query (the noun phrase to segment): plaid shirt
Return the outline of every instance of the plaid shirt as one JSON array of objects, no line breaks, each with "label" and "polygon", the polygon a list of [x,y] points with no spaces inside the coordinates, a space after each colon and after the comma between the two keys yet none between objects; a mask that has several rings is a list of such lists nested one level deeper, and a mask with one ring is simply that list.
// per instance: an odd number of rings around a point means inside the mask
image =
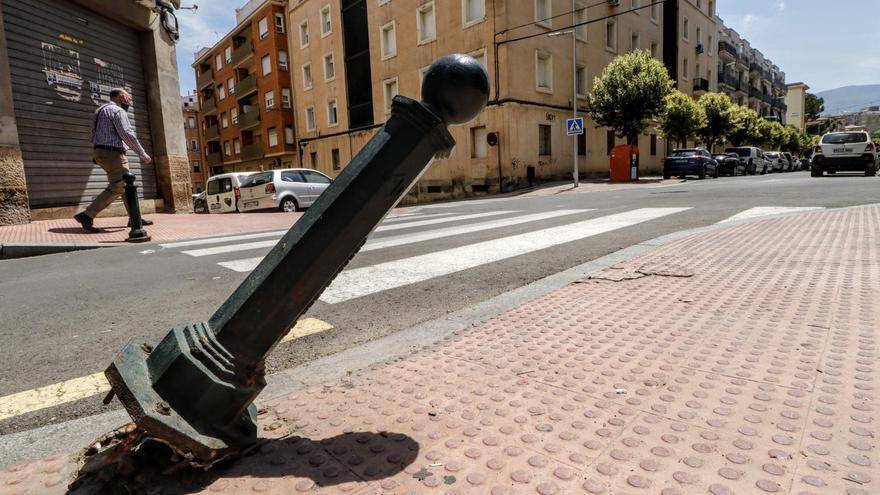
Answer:
[{"label": "plaid shirt", "polygon": [[108,146],[125,150],[132,149],[143,159],[149,157],[139,142],[130,123],[127,112],[114,102],[110,102],[99,107],[96,112],[90,141],[93,145]]}]

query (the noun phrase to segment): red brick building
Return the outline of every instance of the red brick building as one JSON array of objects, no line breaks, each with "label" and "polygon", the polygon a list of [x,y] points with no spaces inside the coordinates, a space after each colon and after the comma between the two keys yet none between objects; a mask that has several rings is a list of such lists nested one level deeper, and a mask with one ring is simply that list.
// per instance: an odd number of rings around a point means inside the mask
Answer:
[{"label": "red brick building", "polygon": [[203,138],[200,131],[201,126],[200,122],[199,103],[198,95],[193,94],[181,97],[182,103],[182,107],[187,153],[189,163],[192,188],[192,193],[198,193],[204,190],[207,176],[207,171],[205,166],[202,148]]}]

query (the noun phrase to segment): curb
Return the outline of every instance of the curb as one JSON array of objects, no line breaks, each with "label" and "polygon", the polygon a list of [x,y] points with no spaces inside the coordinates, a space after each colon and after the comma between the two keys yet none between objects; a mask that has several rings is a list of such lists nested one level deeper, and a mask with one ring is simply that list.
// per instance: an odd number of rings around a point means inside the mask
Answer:
[{"label": "curb", "polygon": [[104,248],[117,247],[113,245],[103,244],[90,244],[73,243],[69,244],[0,244],[0,260],[22,258],[77,251]]}]

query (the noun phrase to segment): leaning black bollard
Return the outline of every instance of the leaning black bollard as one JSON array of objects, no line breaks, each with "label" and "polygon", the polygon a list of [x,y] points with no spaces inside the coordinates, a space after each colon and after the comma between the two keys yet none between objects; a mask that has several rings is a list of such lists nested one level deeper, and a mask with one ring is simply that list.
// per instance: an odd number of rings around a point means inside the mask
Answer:
[{"label": "leaning black bollard", "polygon": [[105,372],[112,388],[140,429],[202,462],[211,461],[256,442],[256,411],[253,401],[265,386],[264,359],[361,247],[369,234],[418,179],[435,156],[448,156],[455,143],[446,125],[464,123],[474,118],[487,104],[489,90],[487,73],[474,58],[464,55],[447,55],[431,66],[424,79],[421,103],[401,96],[394,97],[391,117],[321,196],[208,321],[175,327],[157,346],[138,338],[130,342]]},{"label": "leaning black bollard", "polygon": [[133,174],[128,172],[123,175],[123,179],[126,183],[124,190],[124,195],[123,199],[129,212],[130,230],[127,242],[146,242],[152,239],[143,227],[139,204],[137,197],[137,187],[134,183],[137,177]]}]

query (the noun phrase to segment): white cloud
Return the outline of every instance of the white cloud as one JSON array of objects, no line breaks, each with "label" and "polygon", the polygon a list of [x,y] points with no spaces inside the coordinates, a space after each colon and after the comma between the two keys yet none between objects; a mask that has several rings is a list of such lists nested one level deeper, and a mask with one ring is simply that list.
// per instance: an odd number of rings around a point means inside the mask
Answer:
[{"label": "white cloud", "polygon": [[194,53],[202,47],[208,47],[212,46],[230,31],[235,26],[235,9],[243,4],[245,0],[212,0],[200,3],[198,11],[183,10],[177,12],[181,37],[176,46],[179,73],[182,93],[194,89],[195,83],[193,70],[191,66],[194,61]]},{"label": "white cloud", "polygon": [[786,7],[786,4],[784,0],[778,0],[775,2],[775,6],[776,14],[777,16],[781,15],[784,11]]}]

